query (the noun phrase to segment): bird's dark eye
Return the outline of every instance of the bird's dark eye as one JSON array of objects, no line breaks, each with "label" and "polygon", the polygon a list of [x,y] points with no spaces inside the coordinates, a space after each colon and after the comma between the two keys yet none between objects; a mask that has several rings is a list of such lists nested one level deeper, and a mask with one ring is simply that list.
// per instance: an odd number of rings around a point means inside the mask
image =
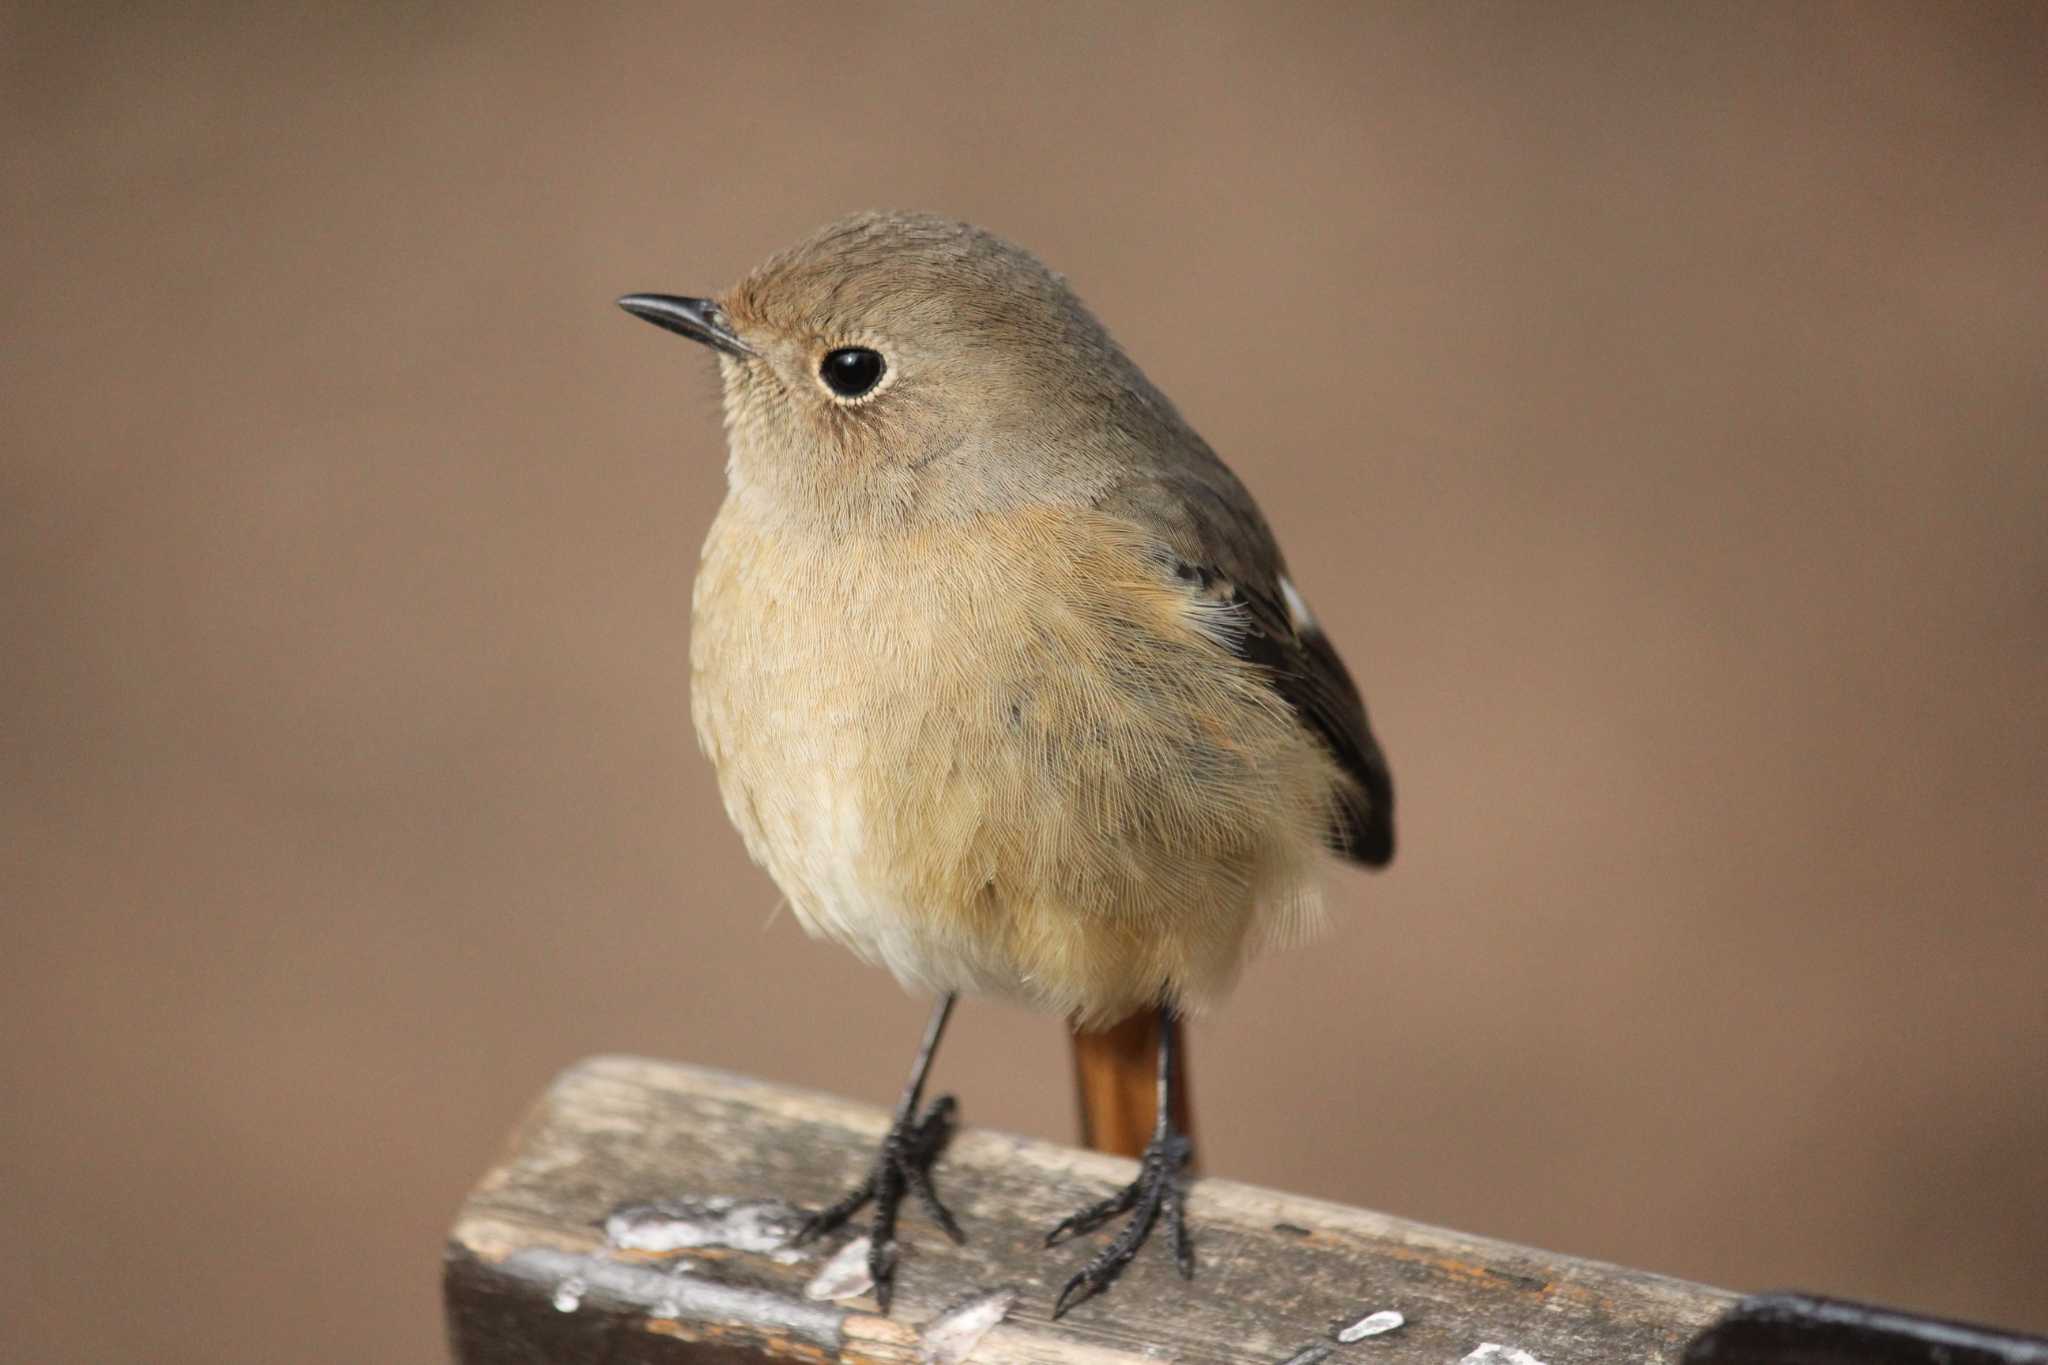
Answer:
[{"label": "bird's dark eye", "polygon": [[862,347],[847,347],[833,350],[824,357],[820,367],[820,376],[829,389],[838,396],[849,399],[858,398],[872,391],[880,381],[886,369],[884,358],[878,351]]}]

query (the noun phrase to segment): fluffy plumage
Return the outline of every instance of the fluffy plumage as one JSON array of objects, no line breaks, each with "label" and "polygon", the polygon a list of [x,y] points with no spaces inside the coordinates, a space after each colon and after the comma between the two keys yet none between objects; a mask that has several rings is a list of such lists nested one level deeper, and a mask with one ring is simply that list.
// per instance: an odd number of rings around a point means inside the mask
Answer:
[{"label": "fluffy plumage", "polygon": [[[1225,991],[1248,948],[1305,931],[1318,905],[1315,866],[1325,846],[1374,865],[1392,855],[1391,782],[1352,681],[1309,615],[1250,496],[1056,276],[1025,252],[971,227],[923,215],[867,215],[839,222],[757,270],[721,301],[727,324],[755,355],[722,354],[731,490],[708,538],[694,595],[693,716],[733,820],[805,924],[924,989],[1001,994],[1100,1024],[1164,999],[1198,1008]],[[817,379],[823,353],[850,344],[882,351],[889,369],[874,393],[847,403]]]}]

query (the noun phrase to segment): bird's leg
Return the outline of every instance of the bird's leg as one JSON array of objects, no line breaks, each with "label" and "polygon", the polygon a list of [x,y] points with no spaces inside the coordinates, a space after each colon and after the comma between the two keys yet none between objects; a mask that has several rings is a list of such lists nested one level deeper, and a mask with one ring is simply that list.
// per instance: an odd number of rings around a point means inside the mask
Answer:
[{"label": "bird's leg", "polygon": [[1166,1214],[1177,1265],[1183,1278],[1192,1278],[1194,1266],[1192,1248],[1185,1224],[1182,1176],[1193,1154],[1191,1140],[1172,1122],[1173,1102],[1178,1080],[1177,1035],[1171,1006],[1160,1006],[1157,1113],[1152,1137],[1141,1155],[1139,1176],[1119,1193],[1070,1215],[1048,1233],[1044,1243],[1050,1247],[1069,1237],[1091,1231],[1112,1218],[1129,1212],[1132,1216],[1111,1242],[1066,1282],[1056,1301],[1052,1316],[1056,1320],[1069,1308],[1109,1287],[1145,1243],[1162,1211]]},{"label": "bird's leg", "polygon": [[911,1192],[953,1241],[964,1242],[964,1235],[950,1212],[941,1203],[932,1184],[931,1167],[951,1136],[957,1105],[952,1095],[940,1096],[919,1116],[917,1112],[928,1070],[956,997],[949,993],[939,1001],[928,1024],[908,1082],[869,1174],[842,1199],[808,1218],[793,1240],[799,1244],[836,1229],[871,1201],[874,1205],[867,1264],[880,1310],[886,1315],[890,1306],[896,1258],[895,1231],[900,1202]]}]

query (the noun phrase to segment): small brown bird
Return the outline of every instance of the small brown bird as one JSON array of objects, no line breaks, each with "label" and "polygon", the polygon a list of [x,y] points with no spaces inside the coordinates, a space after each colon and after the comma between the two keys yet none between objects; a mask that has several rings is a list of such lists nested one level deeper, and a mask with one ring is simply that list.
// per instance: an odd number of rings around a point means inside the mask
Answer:
[{"label": "small brown bird", "polygon": [[1110,1284],[1165,1213],[1183,1275],[1193,1273],[1180,1192],[1191,1145],[1173,1117],[1176,1014],[1215,1002],[1252,949],[1302,937],[1318,913],[1317,864],[1325,849],[1374,867],[1393,855],[1392,782],[1356,688],[1315,622],[1251,496],[1055,274],[1026,252],[974,227],[932,216],[878,212],[841,220],[767,262],[720,299],[630,294],[622,308],[717,351],[729,442],[729,493],[706,542],[693,596],[692,715],[734,824],[805,926],[939,998],[889,1133],[867,1180],[805,1227],[814,1236],[874,1203],[870,1266],[884,1312],[891,1296],[898,1204],[912,1192],[950,1236],[961,1232],[932,1189],[931,1168],[954,1122],[951,1096],[919,1113],[925,1074],[958,992],[995,994],[1100,1027],[1148,1009],[1161,1015],[1157,1117],[1136,1182],[1054,1228],[1049,1243],[1131,1212],[1123,1232],[1064,1286],[1054,1316]]}]

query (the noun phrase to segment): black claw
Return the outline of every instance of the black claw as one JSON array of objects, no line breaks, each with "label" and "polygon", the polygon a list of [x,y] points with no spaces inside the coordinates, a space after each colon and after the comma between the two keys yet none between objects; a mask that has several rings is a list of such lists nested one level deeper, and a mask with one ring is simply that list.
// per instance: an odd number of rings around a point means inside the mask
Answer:
[{"label": "black claw", "polygon": [[1085,1208],[1063,1220],[1046,1234],[1045,1245],[1050,1247],[1071,1236],[1081,1235],[1094,1230],[1113,1217],[1128,1211],[1135,1206],[1140,1196],[1143,1177],[1142,1172],[1140,1179],[1117,1194]]},{"label": "black claw", "polygon": [[863,1181],[839,1201],[807,1218],[792,1239],[792,1244],[801,1245],[819,1236],[837,1229],[874,1197],[876,1189],[876,1175],[871,1173]]},{"label": "black claw", "polygon": [[1193,1280],[1194,1264],[1192,1244],[1185,1222],[1184,1193],[1176,1181],[1169,1192],[1167,1208],[1174,1245],[1175,1262],[1183,1280]]},{"label": "black claw", "polygon": [[1057,1299],[1051,1315],[1053,1320],[1057,1321],[1071,1305],[1070,1300],[1075,1293],[1089,1278],[1084,1270],[1070,1278],[1062,1290]]},{"label": "black claw", "polygon": [[951,1137],[957,1104],[951,1095],[935,1099],[920,1120],[900,1122],[885,1137],[870,1174],[843,1198],[808,1218],[792,1240],[798,1245],[838,1228],[870,1202],[874,1203],[867,1264],[879,1310],[885,1316],[890,1309],[897,1258],[895,1232],[900,1205],[906,1193],[914,1193],[925,1210],[956,1243],[966,1240],[956,1220],[939,1199],[932,1182],[931,1168]]},{"label": "black claw", "polygon": [[911,1188],[926,1212],[956,1244],[965,1244],[964,1233],[951,1213],[938,1198],[928,1171],[918,1170],[911,1175]]},{"label": "black claw", "polygon": [[1055,1301],[1052,1316],[1055,1321],[1071,1308],[1109,1287],[1136,1256],[1164,1210],[1171,1232],[1175,1261],[1183,1278],[1192,1278],[1194,1267],[1192,1245],[1186,1230],[1180,1177],[1191,1156],[1191,1142],[1170,1128],[1146,1146],[1137,1178],[1121,1191],[1068,1217],[1048,1233],[1045,1245],[1052,1246],[1066,1237],[1091,1231],[1118,1214],[1133,1212],[1131,1217],[1114,1239],[1067,1281]]},{"label": "black claw", "polygon": [[867,1260],[867,1264],[879,1310],[885,1317],[888,1313],[893,1291],[893,1280],[897,1259],[893,1236],[886,1241],[876,1235],[871,1242]]}]

